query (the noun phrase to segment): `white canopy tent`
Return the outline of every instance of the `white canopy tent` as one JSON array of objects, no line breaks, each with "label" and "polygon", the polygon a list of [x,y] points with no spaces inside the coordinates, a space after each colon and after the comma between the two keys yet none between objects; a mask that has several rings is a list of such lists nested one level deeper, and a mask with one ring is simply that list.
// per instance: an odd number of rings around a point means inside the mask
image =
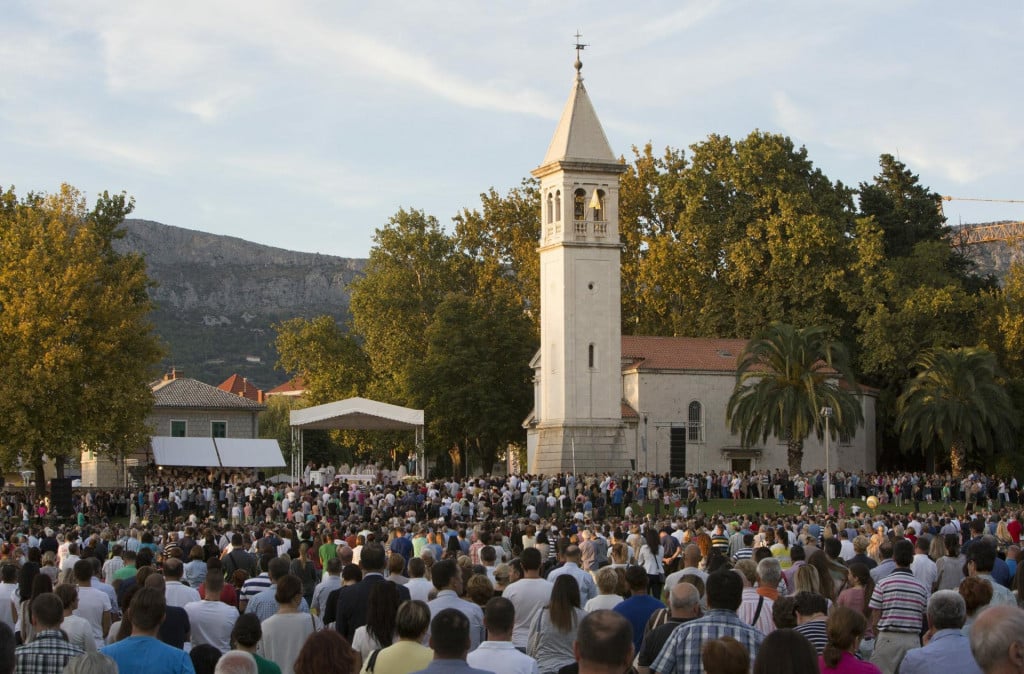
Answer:
[{"label": "white canopy tent", "polygon": [[286,465],[278,441],[273,439],[254,439],[216,438],[215,443],[222,467],[248,467],[257,468],[282,467]]},{"label": "white canopy tent", "polygon": [[296,482],[302,478],[304,461],[303,442],[303,431],[307,429],[390,430],[414,430],[415,436],[417,474],[425,477],[424,450],[424,411],[412,409],[363,398],[357,397],[290,412],[290,425],[292,429],[292,475]]},{"label": "white canopy tent", "polygon": [[282,467],[286,465],[278,441],[270,439],[256,439],[152,436],[151,440],[154,462],[159,466],[189,466],[235,468],[253,468]]},{"label": "white canopy tent", "polygon": [[208,437],[176,437],[154,436],[150,438],[154,461],[159,466],[220,466],[219,460],[213,439]]}]

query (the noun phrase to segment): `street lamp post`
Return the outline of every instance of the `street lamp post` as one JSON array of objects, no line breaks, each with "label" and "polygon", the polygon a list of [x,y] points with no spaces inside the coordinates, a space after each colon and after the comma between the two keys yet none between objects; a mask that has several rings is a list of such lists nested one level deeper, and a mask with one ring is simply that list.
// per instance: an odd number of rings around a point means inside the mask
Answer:
[{"label": "street lamp post", "polygon": [[824,486],[826,502],[826,513],[830,506],[830,487],[831,483],[830,466],[830,420],[833,414],[833,409],[828,406],[823,406],[820,411],[820,415],[825,419],[825,458],[826,470]]}]

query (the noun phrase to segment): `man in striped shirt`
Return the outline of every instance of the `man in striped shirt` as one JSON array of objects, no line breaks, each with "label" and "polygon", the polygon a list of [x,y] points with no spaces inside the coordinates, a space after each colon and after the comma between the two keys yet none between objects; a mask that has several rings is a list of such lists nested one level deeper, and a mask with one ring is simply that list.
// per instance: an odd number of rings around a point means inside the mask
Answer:
[{"label": "man in striped shirt", "polygon": [[907,651],[920,646],[920,636],[930,591],[914,577],[910,569],[914,554],[914,546],[907,540],[898,540],[893,547],[894,571],[877,582],[868,606],[872,611],[872,628],[877,636],[871,661],[886,674],[894,674]]},{"label": "man in striped shirt", "polygon": [[743,582],[738,574],[730,570],[721,570],[707,576],[707,597],[710,608],[703,617],[680,625],[671,635],[650,667],[651,672],[658,674],[703,674],[701,650],[705,642],[728,636],[735,639],[746,648],[752,660],[756,658],[758,650],[765,637],[760,631],[740,620],[736,613],[742,601]]}]

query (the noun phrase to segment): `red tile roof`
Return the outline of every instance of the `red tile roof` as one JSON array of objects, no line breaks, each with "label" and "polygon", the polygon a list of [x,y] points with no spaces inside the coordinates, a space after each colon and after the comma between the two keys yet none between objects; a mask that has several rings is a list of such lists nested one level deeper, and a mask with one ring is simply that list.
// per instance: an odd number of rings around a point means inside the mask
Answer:
[{"label": "red tile roof", "polygon": [[621,403],[621,417],[624,419],[639,419],[639,415],[637,411],[627,402],[624,399]]},{"label": "red tile roof", "polygon": [[233,375],[220,384],[217,388],[224,391],[262,403],[262,392],[245,378],[233,373]]},{"label": "red tile roof", "polygon": [[300,395],[305,392],[305,385],[303,377],[300,375],[270,390],[266,395]]},{"label": "red tile roof", "polygon": [[623,369],[654,370],[677,370],[735,372],[738,357],[749,341],[744,339],[694,338],[680,337],[622,336],[622,355],[624,362],[629,362]]}]

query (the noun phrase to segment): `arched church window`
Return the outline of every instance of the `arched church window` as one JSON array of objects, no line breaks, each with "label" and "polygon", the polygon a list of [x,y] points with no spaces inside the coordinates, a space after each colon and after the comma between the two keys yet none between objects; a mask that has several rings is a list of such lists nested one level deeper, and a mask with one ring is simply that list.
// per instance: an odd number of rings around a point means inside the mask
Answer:
[{"label": "arched church window", "polygon": [[604,207],[605,201],[605,193],[601,190],[595,190],[592,196],[590,204],[593,214],[593,219],[598,222],[606,220]]},{"label": "arched church window", "polygon": [[555,195],[555,220],[559,222],[561,221],[561,211],[562,207],[561,202],[561,194],[560,190],[556,190]]},{"label": "arched church window", "polygon": [[546,222],[549,224],[553,222],[553,195],[550,193],[548,193],[547,202],[547,218]]},{"label": "arched church window", "polygon": [[690,442],[703,442],[703,405],[698,401],[693,401],[689,404],[688,411],[688,431],[687,440]]},{"label": "arched church window", "polygon": [[595,367],[595,345],[592,343],[588,345],[588,367],[592,369]]},{"label": "arched church window", "polygon": [[574,219],[578,221],[585,220],[586,204],[586,192],[582,189],[577,189],[574,194]]}]

